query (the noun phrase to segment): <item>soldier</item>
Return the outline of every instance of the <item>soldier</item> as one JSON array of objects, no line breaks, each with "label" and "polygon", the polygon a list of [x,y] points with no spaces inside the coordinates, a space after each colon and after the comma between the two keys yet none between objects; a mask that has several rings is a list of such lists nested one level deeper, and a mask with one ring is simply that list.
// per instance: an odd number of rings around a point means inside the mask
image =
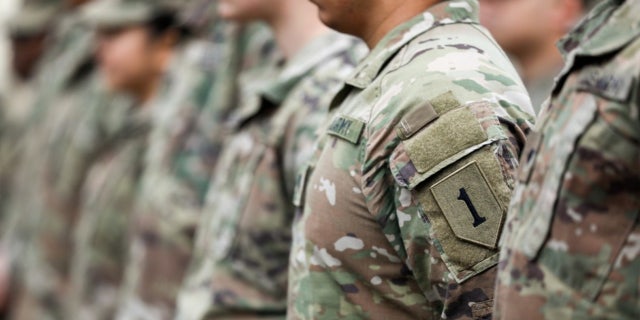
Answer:
[{"label": "soldier", "polygon": [[362,54],[361,44],[355,39],[329,31],[317,18],[317,9],[307,2],[296,0],[257,1],[225,0],[219,2],[219,14],[223,18],[244,22],[259,20],[266,22],[270,27],[283,58],[273,62],[269,69],[242,75],[240,103],[229,118],[228,127],[232,134],[223,146],[218,165],[214,172],[197,233],[194,256],[178,298],[178,319],[215,319],[284,318],[286,311],[287,281],[287,269],[291,240],[291,227],[294,211],[291,201],[296,171],[305,163],[315,137],[315,131],[325,119],[329,100]]},{"label": "soldier", "polygon": [[13,74],[11,84],[9,101],[11,105],[6,110],[6,115],[12,127],[22,127],[30,114],[35,94],[35,78],[40,61],[45,51],[48,38],[50,31],[61,8],[61,1],[46,1],[40,0],[39,2],[33,1],[27,1],[17,14],[10,19],[8,29],[13,51],[12,60],[12,66]]},{"label": "soldier", "polygon": [[301,172],[295,200],[300,214],[294,226],[294,240],[290,264],[289,319],[491,319],[498,252],[498,238],[511,194],[518,157],[532,119],[530,101],[516,71],[485,29],[478,24],[478,2],[474,0],[388,0],[369,2],[366,10],[357,10],[359,1],[316,0],[323,21],[334,29],[363,38],[372,50],[331,103],[332,117],[319,139],[315,153],[306,169]]},{"label": "soldier", "polygon": [[[69,170],[64,170],[65,156],[75,131],[91,104],[106,104],[108,99],[95,90],[97,84],[93,80],[93,65],[91,57],[92,41],[91,33],[79,23],[77,9],[88,1],[63,1],[66,10],[53,28],[51,38],[35,79],[37,89],[25,126],[25,132],[16,143],[18,156],[7,203],[7,216],[3,224],[3,243],[11,265],[12,279],[16,286],[12,289],[15,299],[12,303],[12,317],[17,319],[28,318],[48,319],[57,312],[59,281],[53,270],[64,270],[66,259],[57,259],[67,252],[70,244],[65,237],[68,233],[64,222],[58,223],[57,216],[51,215],[51,209],[68,203],[71,188],[64,187],[75,183],[77,175],[69,174]],[[42,243],[35,244],[37,234],[44,235]],[[44,225],[52,233],[39,233]],[[44,256],[42,247],[50,248]],[[47,1],[34,1],[34,4]]]},{"label": "soldier", "polygon": [[582,17],[596,1],[592,0],[525,0],[515,1],[493,0],[480,0],[481,21],[495,37],[498,42],[516,63],[520,67],[519,71],[530,94],[536,115],[552,89],[554,78],[561,70],[563,63],[560,53],[555,46],[556,42],[570,30]]},{"label": "soldier", "polygon": [[496,298],[496,318],[502,319],[640,319],[639,279],[640,275],[640,196],[640,117],[640,86],[637,81],[640,68],[640,3],[632,0],[607,0],[593,10],[583,22],[559,44],[567,63],[540,118],[540,122],[525,148],[517,186],[509,213],[505,231]]},{"label": "soldier", "polygon": [[226,131],[222,124],[234,106],[237,76],[265,65],[274,51],[271,34],[263,26],[253,25],[243,27],[214,17],[216,1],[193,1],[194,7],[185,9],[184,23],[197,30],[198,37],[186,44],[175,69],[176,74],[163,95],[159,114],[154,120],[145,159],[145,168],[137,201],[131,250],[126,267],[126,280],[122,293],[123,299],[118,312],[118,319],[174,319],[177,294],[190,261],[195,232],[212,171],[216,164]]},{"label": "soldier", "polygon": [[70,270],[69,289],[65,319],[114,319],[129,245],[128,236],[141,174],[144,169],[144,157],[153,118],[158,112],[156,99],[160,93],[165,79],[177,48],[184,34],[178,26],[178,9],[181,1],[167,0],[100,0],[85,6],[82,17],[95,28],[97,33],[97,60],[101,75],[108,91],[130,95],[134,102],[132,107],[93,110],[80,128],[72,148],[79,150],[90,150],[90,162],[82,165],[86,167],[81,190],[76,221],[72,220],[70,228],[74,233],[74,244]]},{"label": "soldier", "polygon": [[40,0],[26,2],[14,17],[10,19],[8,27],[12,48],[12,71],[9,91],[12,93],[6,96],[5,110],[3,108],[4,121],[2,131],[2,139],[0,143],[0,174],[3,180],[3,186],[0,197],[0,221],[3,217],[3,208],[6,204],[6,198],[10,182],[11,174],[16,168],[18,161],[18,152],[20,148],[17,143],[25,133],[29,117],[32,111],[36,94],[36,86],[35,82],[38,66],[46,48],[50,30],[61,7],[61,2]]}]

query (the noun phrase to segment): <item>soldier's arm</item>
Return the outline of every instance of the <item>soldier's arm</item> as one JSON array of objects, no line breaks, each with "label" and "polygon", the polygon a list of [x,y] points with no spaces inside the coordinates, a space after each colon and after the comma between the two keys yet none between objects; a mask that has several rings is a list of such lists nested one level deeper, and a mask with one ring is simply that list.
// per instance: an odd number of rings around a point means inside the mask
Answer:
[{"label": "soldier's arm", "polygon": [[412,271],[428,300],[438,299],[443,302],[443,314],[449,319],[480,319],[491,315],[496,263],[498,259],[498,242],[514,184],[514,176],[521,148],[524,143],[524,135],[515,122],[499,117],[496,111],[499,106],[484,101],[461,105],[452,95],[448,94],[415,109],[404,117],[397,128],[400,141],[390,160],[390,165],[396,187],[395,192],[396,213],[407,265]]}]

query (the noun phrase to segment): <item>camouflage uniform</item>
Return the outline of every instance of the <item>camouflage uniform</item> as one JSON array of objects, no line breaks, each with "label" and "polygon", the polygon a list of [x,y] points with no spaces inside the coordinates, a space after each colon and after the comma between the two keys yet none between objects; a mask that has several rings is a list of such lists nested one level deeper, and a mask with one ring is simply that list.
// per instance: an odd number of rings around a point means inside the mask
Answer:
[{"label": "camouflage uniform", "polygon": [[[43,182],[32,177],[43,177],[45,159],[49,159],[49,153],[56,149],[47,147],[47,143],[52,142],[52,136],[56,135],[55,129],[66,128],[71,132],[83,114],[81,109],[76,112],[65,112],[73,107],[72,100],[76,99],[94,83],[86,80],[91,78],[87,73],[86,66],[92,65],[90,60],[92,37],[90,32],[80,26],[79,17],[73,13],[67,13],[58,24],[49,47],[42,60],[42,64],[35,80],[37,95],[32,106],[25,107],[32,109],[25,124],[28,129],[15,145],[20,148],[16,151],[21,157],[20,164],[15,173],[15,182],[11,188],[11,198],[8,205],[8,213],[11,215],[3,226],[3,230],[11,234],[7,239],[18,240],[12,236],[31,234],[25,230],[13,232],[16,227],[26,227],[22,223],[26,218],[23,212],[37,212],[43,205],[44,197],[40,195],[36,196],[42,187],[35,184]],[[67,125],[60,125],[59,122],[67,115],[78,115]],[[15,253],[22,253],[23,249],[18,249]],[[55,109],[55,111],[49,113],[49,109]]]},{"label": "camouflage uniform", "polygon": [[313,159],[299,177],[295,203],[301,206],[294,227],[294,239],[290,262],[289,319],[441,319],[488,319],[491,315],[500,230],[512,190],[519,152],[532,118],[529,98],[512,65],[485,29],[477,23],[478,2],[474,0],[443,1],[394,29],[373,49],[331,104],[332,117],[320,138]]},{"label": "camouflage uniform", "polygon": [[177,294],[190,261],[196,227],[212,171],[216,164],[224,134],[221,122],[227,117],[235,99],[235,78],[242,69],[250,69],[262,65],[273,48],[271,37],[265,28],[260,26],[251,27],[246,30],[222,21],[214,21],[205,37],[188,44],[178,68],[176,77],[167,90],[164,102],[159,106],[160,112],[155,118],[145,162],[145,171],[136,210],[131,252],[127,265],[126,278],[122,294],[123,300],[118,313],[118,319],[173,319]]},{"label": "camouflage uniform", "polygon": [[69,270],[69,291],[65,297],[65,319],[113,319],[119,298],[118,293],[123,276],[128,244],[129,226],[134,203],[137,194],[139,178],[143,169],[143,158],[151,123],[151,115],[154,110],[152,105],[131,109],[127,104],[118,108],[113,105],[107,114],[102,109],[94,110],[91,118],[84,121],[73,147],[79,149],[87,147],[93,149],[92,160],[88,166],[79,195],[80,201],[78,208],[77,221],[70,221],[73,225],[73,247]]},{"label": "camouflage uniform", "polygon": [[198,230],[194,257],[178,300],[178,319],[259,318],[284,318],[286,311],[287,268],[291,237],[290,228],[293,216],[292,198],[297,168],[301,167],[309,156],[317,127],[325,120],[329,99],[347,75],[351,72],[362,52],[361,44],[357,40],[333,33],[329,33],[315,39],[298,53],[273,78],[275,71],[260,75],[245,75],[241,84],[242,93],[240,106],[230,118],[229,125],[232,135],[226,142],[208,194]]},{"label": "camouflage uniform", "polygon": [[[8,27],[9,34],[13,37],[31,37],[47,33],[62,6],[60,1],[51,1],[40,0],[36,1],[26,1],[25,5],[19,10],[18,14],[9,20]],[[9,88],[11,95],[7,97],[7,109],[6,116],[12,131],[16,132],[16,137],[25,125],[28,117],[31,113],[36,93],[35,83],[35,79],[18,79],[18,75],[14,75]]]},{"label": "camouflage uniform", "polygon": [[504,319],[640,319],[640,250],[640,161],[640,87],[637,82],[640,71],[640,2],[629,0],[607,0],[594,10],[559,46],[566,56],[567,63],[524,153],[519,176],[506,227],[498,283],[496,317]]},{"label": "camouflage uniform", "polygon": [[74,219],[72,211],[81,180],[83,167],[67,162],[71,142],[88,111],[95,105],[109,106],[110,98],[99,89],[91,58],[92,33],[81,23],[77,13],[67,13],[58,25],[51,45],[44,57],[36,80],[38,93],[32,112],[27,123],[27,131],[18,142],[19,164],[15,171],[7,208],[7,218],[3,226],[3,242],[11,259],[20,291],[14,304],[14,317],[46,319],[62,317],[61,301],[63,286],[62,278],[68,265],[71,236],[67,228],[69,219]]},{"label": "camouflage uniform", "polygon": [[[27,124],[35,103],[34,99],[37,94],[36,82],[37,66],[34,66],[33,75],[26,79],[21,79],[14,71],[8,90],[11,94],[2,96],[6,99],[3,107],[4,119],[0,144],[0,174],[3,181],[3,187],[0,191],[0,222],[4,217],[4,208],[11,178],[18,166],[21,147],[18,143],[27,132]],[[37,0],[37,1],[28,0],[23,4],[18,13],[9,20],[7,28],[11,37],[30,38],[47,34],[55,19],[61,6],[60,1]]]},{"label": "camouflage uniform", "polygon": [[[124,276],[124,268],[128,254],[130,226],[139,189],[140,180],[144,167],[144,160],[153,118],[159,113],[160,102],[158,93],[162,91],[162,87],[174,82],[173,76],[178,72],[178,63],[169,65],[169,75],[154,93],[154,100],[145,103],[117,108],[113,105],[109,110],[97,109],[83,123],[72,148],[79,150],[92,150],[84,174],[82,187],[78,194],[80,200],[76,221],[68,221],[74,234],[74,244],[69,273],[69,294],[67,298],[68,308],[65,319],[113,319],[120,299],[119,293]],[[158,14],[177,9],[177,4],[172,1],[144,0],[100,0],[88,5],[83,13],[85,18],[99,29],[122,28],[139,25],[151,20]],[[75,152],[80,156],[84,152]]]}]

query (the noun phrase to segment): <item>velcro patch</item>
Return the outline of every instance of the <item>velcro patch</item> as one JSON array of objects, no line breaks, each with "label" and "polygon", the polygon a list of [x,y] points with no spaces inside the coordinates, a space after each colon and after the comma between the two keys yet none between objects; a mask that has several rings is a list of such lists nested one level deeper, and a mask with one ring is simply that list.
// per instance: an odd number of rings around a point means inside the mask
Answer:
[{"label": "velcro patch", "polygon": [[424,173],[451,158],[455,155],[467,149],[481,144],[487,141],[489,137],[472,111],[468,108],[460,108],[443,115],[436,121],[418,133],[412,138],[405,143],[411,159],[420,173]]},{"label": "velcro patch", "polygon": [[462,105],[452,92],[449,91],[437,97],[430,101],[435,111],[439,114],[443,114],[453,110],[462,106]]},{"label": "velcro patch", "polygon": [[404,140],[409,139],[419,131],[432,122],[438,119],[438,114],[435,110],[431,103],[427,102],[425,104],[415,109],[404,117],[399,124],[397,129],[399,137]]},{"label": "velcro patch", "polygon": [[434,185],[430,189],[438,205],[441,209],[455,235],[460,239],[492,249],[496,249],[505,210],[502,208],[478,163],[474,161],[443,179]]},{"label": "velcro patch", "polygon": [[362,121],[345,116],[341,115],[336,117],[332,122],[328,129],[328,134],[344,139],[354,144],[357,144],[363,132],[366,124]]}]

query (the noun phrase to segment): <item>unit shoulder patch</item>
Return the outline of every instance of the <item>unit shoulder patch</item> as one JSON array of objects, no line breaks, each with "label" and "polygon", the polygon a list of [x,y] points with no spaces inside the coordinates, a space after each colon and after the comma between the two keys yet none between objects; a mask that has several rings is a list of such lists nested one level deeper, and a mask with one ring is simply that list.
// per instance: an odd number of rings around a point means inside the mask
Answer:
[{"label": "unit shoulder patch", "polygon": [[485,175],[476,161],[471,163],[451,174],[432,186],[430,190],[457,238],[493,249],[496,248],[503,220],[503,209],[496,197]]}]

